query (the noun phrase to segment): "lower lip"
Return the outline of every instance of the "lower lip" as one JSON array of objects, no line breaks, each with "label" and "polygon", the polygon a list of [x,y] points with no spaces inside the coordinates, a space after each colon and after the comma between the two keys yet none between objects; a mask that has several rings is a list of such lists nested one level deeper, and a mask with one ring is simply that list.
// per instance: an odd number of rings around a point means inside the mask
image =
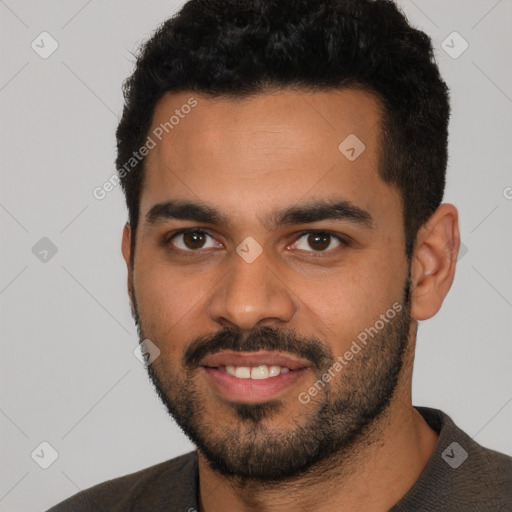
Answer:
[{"label": "lower lip", "polygon": [[295,385],[307,373],[308,368],[286,372],[274,377],[270,377],[266,379],[243,379],[235,377],[222,370],[216,368],[202,367],[209,381],[217,391],[225,397],[233,401],[249,403],[255,403],[274,398]]}]

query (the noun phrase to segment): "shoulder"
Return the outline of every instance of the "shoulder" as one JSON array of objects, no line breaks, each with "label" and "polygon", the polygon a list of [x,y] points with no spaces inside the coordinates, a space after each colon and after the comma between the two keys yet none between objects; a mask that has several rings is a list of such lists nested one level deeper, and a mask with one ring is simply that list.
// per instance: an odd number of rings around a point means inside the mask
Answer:
[{"label": "shoulder", "polygon": [[393,512],[412,510],[444,510],[448,511],[463,510],[468,511],[495,510],[512,510],[512,457],[482,446],[460,429],[447,414],[439,410],[422,407],[415,407],[431,427],[438,432],[439,436],[435,451],[417,482],[405,497],[393,508]]},{"label": "shoulder", "polygon": [[197,455],[194,451],[130,474],[103,482],[80,492],[51,508],[46,512],[96,512],[100,511],[119,512],[148,509],[157,511],[169,506],[169,502],[175,504],[177,510],[188,510],[195,507],[197,487]]},{"label": "shoulder", "polygon": [[496,496],[501,496],[507,500],[507,504],[512,510],[512,457],[507,455],[484,447],[476,443],[472,448],[472,452],[477,454],[477,459],[473,467],[473,472],[476,478],[478,472],[480,473],[479,480]]}]

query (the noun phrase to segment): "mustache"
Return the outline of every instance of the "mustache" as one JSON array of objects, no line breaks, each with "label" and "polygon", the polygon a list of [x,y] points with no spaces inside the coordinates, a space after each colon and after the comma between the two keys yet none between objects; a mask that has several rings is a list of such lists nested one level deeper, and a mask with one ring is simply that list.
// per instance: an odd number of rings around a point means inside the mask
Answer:
[{"label": "mustache", "polygon": [[248,332],[231,328],[224,329],[212,335],[201,336],[195,339],[184,352],[183,359],[184,366],[189,370],[193,370],[199,367],[199,364],[204,357],[226,350],[238,352],[246,352],[269,351],[286,352],[308,360],[312,365],[320,371],[331,366],[334,361],[334,357],[330,349],[313,337],[300,337],[293,331],[264,326]]}]

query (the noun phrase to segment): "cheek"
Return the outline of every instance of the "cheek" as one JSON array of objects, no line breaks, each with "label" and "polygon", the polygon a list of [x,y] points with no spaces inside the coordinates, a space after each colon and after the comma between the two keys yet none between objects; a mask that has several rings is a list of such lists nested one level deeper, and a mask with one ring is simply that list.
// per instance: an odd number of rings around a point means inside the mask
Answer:
[{"label": "cheek", "polygon": [[154,258],[149,259],[150,265],[139,262],[134,275],[134,284],[137,296],[137,303],[142,323],[146,330],[156,338],[164,339],[173,334],[177,327],[184,322],[187,322],[187,317],[194,314],[201,305],[207,288],[204,283],[204,275],[186,275],[178,270],[170,270],[168,266]]},{"label": "cheek", "polygon": [[187,315],[192,308],[175,281],[161,274],[157,275],[150,271],[141,273],[135,283],[141,325],[144,338],[149,339],[158,346],[161,355],[153,363],[156,372],[162,376],[173,368],[177,369],[176,365],[181,360],[184,348],[184,344],[192,334],[186,332]]},{"label": "cheek", "polygon": [[375,324],[388,310],[393,309],[393,304],[401,302],[406,273],[403,265],[392,264],[392,258],[385,259],[381,250],[372,255],[368,253],[357,264],[347,265],[324,279],[294,281],[294,288],[298,293],[300,309],[297,313],[298,324],[307,330],[304,319],[310,317],[312,331],[327,341],[336,356],[344,353],[361,332]]}]

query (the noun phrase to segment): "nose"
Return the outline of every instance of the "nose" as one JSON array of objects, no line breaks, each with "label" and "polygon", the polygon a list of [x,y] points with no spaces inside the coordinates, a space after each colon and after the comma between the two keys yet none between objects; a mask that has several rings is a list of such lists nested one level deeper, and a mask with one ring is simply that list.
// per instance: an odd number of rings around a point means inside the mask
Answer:
[{"label": "nose", "polygon": [[253,261],[249,263],[235,253],[232,267],[220,286],[216,288],[209,302],[209,315],[211,319],[224,327],[237,327],[244,330],[248,330],[258,326],[285,323],[290,322],[296,310],[296,305],[291,294],[290,290],[272,267],[264,251],[263,253]]}]

